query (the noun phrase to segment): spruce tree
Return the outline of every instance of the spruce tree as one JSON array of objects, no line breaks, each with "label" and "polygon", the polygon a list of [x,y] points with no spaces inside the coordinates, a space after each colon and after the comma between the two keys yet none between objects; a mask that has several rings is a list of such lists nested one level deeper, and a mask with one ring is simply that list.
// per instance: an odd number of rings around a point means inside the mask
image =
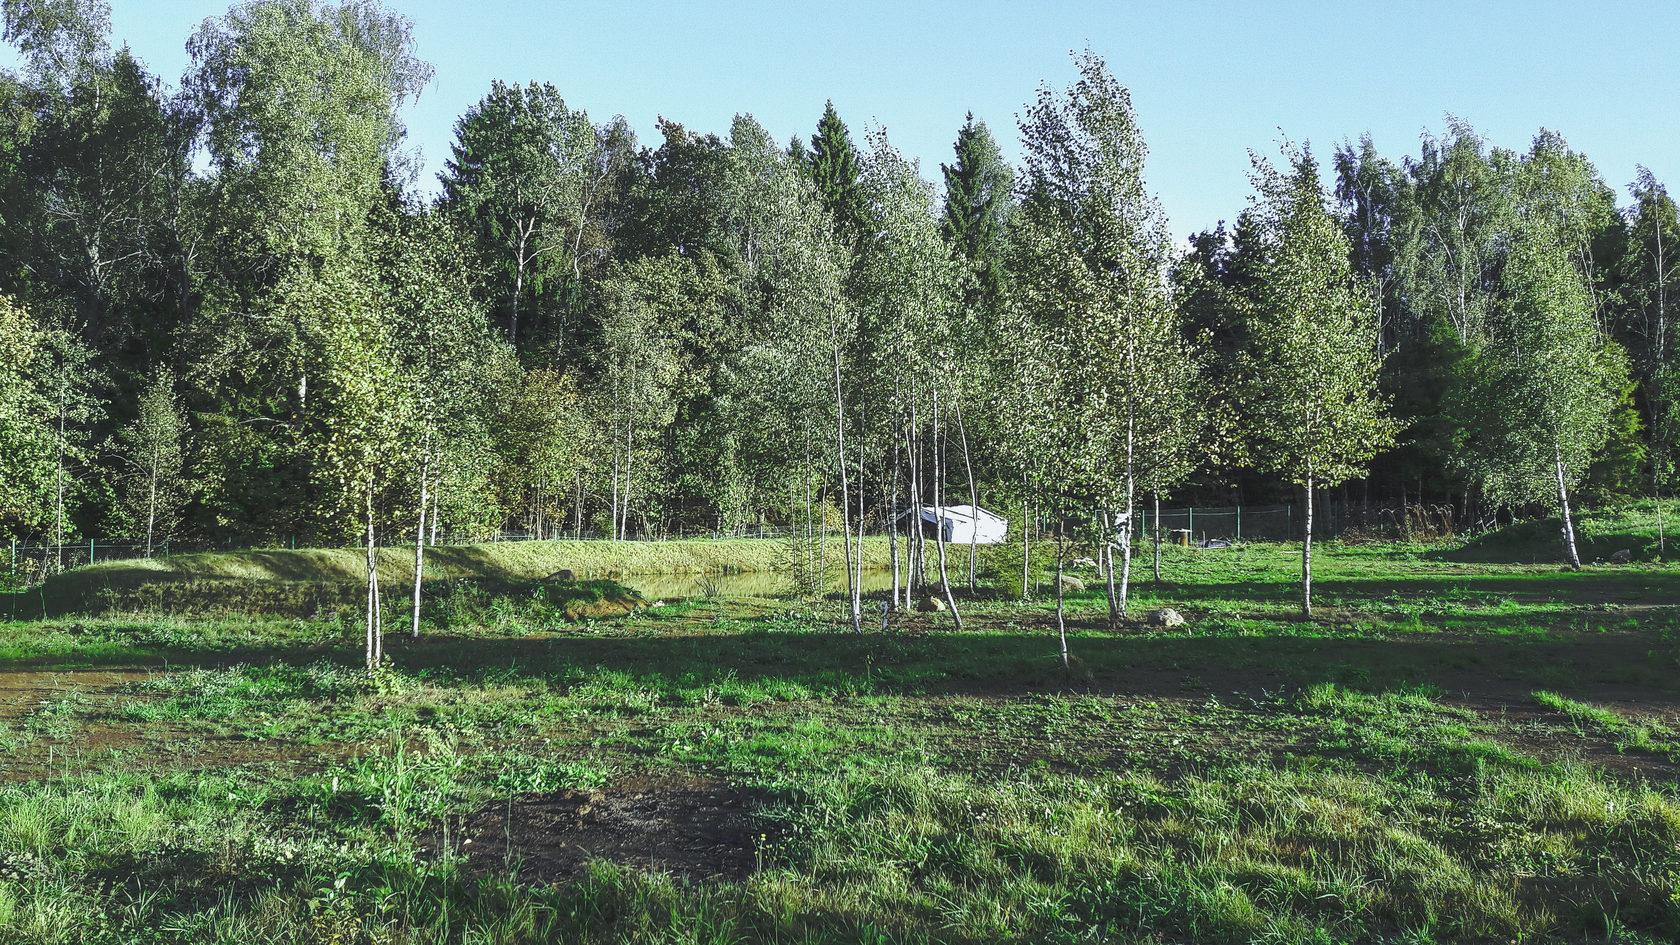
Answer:
[{"label": "spruce tree", "polygon": [[859,164],[857,151],[846,127],[829,99],[812,140],[808,159],[811,174],[823,206],[834,219],[836,231],[846,243],[854,242],[862,232],[865,213],[863,198],[858,184]]},{"label": "spruce tree", "polygon": [[954,145],[956,163],[941,166],[946,189],[942,231],[948,243],[973,266],[979,281],[978,288],[988,296],[995,296],[1001,272],[999,245],[1011,207],[1010,196],[1015,172],[1004,158],[998,144],[983,121],[976,121],[970,111]]}]

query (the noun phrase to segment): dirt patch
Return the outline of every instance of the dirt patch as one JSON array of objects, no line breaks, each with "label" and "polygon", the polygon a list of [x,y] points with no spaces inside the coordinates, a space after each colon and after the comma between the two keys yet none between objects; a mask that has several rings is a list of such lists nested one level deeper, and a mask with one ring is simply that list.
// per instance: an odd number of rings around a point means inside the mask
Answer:
[{"label": "dirt patch", "polygon": [[575,791],[519,797],[461,817],[452,827],[457,852],[466,857],[467,870],[478,873],[503,873],[512,865],[523,883],[553,883],[571,879],[596,859],[643,870],[668,872],[690,880],[739,880],[750,874],[758,867],[760,843],[767,833],[755,813],[763,798],[740,788],[709,782],[626,784],[593,792]]}]

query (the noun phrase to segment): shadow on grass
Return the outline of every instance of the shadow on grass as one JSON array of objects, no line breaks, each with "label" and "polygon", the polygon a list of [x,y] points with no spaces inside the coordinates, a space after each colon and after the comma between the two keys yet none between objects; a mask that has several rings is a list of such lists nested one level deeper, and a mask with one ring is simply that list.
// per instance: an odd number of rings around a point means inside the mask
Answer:
[{"label": "shadow on grass", "polygon": [[[1322,625],[1303,625],[1303,634],[1105,632],[1088,613],[1075,621],[1069,648],[1078,662],[1073,675],[1061,666],[1053,623],[1037,631],[878,633],[820,632],[765,628],[711,635],[643,634],[605,637],[580,632],[516,638],[388,635],[385,649],[395,670],[449,688],[541,680],[560,690],[592,681],[616,688],[675,692],[747,685],[788,692],[787,698],[830,695],[1017,696],[1085,691],[1152,697],[1179,697],[1205,692],[1259,693],[1329,682],[1370,691],[1432,686],[1446,692],[1494,692],[1521,696],[1538,687],[1588,696],[1611,692],[1672,704],[1680,688],[1680,636],[1672,622],[1653,627],[1626,620],[1624,628],[1500,635],[1487,631],[1510,617],[1453,618],[1458,633],[1412,633],[1393,636],[1337,636]],[[85,666],[167,662],[170,666],[307,665],[325,660],[348,667],[359,666],[361,642],[349,637],[332,642],[216,648],[179,645],[112,653]],[[62,658],[14,661],[17,670],[64,665]]]},{"label": "shadow on grass", "polygon": [[[1574,572],[1561,570],[1553,572],[1517,572],[1494,575],[1443,574],[1429,577],[1389,577],[1366,579],[1314,578],[1315,601],[1335,599],[1350,607],[1400,600],[1448,599],[1465,604],[1464,597],[1507,598],[1516,601],[1582,606],[1607,604],[1680,606],[1680,573],[1642,570],[1611,571],[1595,570]],[[1300,591],[1293,577],[1272,580],[1200,582],[1193,584],[1139,584],[1138,591],[1165,599],[1204,604],[1226,602],[1295,605]]]}]

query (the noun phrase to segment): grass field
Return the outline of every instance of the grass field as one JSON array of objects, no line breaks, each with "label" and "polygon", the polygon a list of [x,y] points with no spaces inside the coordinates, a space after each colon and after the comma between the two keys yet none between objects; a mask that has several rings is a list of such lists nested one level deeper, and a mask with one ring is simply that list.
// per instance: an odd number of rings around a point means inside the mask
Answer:
[{"label": "grass field", "polygon": [[1165,584],[1140,584],[1133,614],[1172,605],[1189,619],[1174,630],[1108,624],[1098,586],[1071,599],[1073,673],[1057,657],[1052,600],[962,600],[970,629],[956,633],[946,615],[902,615],[860,637],[844,631],[840,601],[697,598],[611,619],[571,619],[519,589],[434,599],[421,638],[389,638],[390,666],[372,674],[359,669],[361,631],[352,617],[64,617],[0,625],[0,942],[1624,942],[1674,942],[1680,929],[1680,571],[1658,562],[1638,514],[1589,520],[1598,557],[1629,546],[1640,561],[1570,573],[1542,563],[1544,529],[1449,548],[1325,543],[1319,556],[1317,620],[1294,617],[1295,546],[1169,552]]},{"label": "grass field", "polygon": [[[362,549],[241,550],[107,561],[66,571],[23,593],[0,594],[0,613],[11,617],[136,611],[219,615],[276,611],[296,615],[351,608],[365,591],[366,553]],[[564,569],[582,576],[617,577],[640,574],[759,573],[784,569],[791,546],[782,540],[728,539],[662,541],[542,541],[433,546],[424,551],[427,580],[536,579]],[[412,580],[415,553],[412,545],[381,548],[375,558],[381,583],[396,587]],[[865,568],[890,567],[888,542],[872,536],[863,542]],[[841,538],[828,540],[835,570],[844,551]]]}]

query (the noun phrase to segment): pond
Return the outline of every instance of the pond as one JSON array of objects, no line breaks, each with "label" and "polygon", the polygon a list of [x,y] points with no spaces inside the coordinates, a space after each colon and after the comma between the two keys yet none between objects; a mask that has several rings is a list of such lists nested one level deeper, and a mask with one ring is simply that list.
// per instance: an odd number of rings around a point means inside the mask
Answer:
[{"label": "pond", "polygon": [[[729,574],[706,574],[700,573],[627,575],[616,578],[619,582],[636,590],[649,600],[673,600],[703,596],[713,584],[712,595],[722,597],[772,597],[786,595],[793,591],[792,577],[784,572],[752,572]],[[870,569],[862,572],[862,588],[865,593],[891,589],[892,573],[890,569]],[[846,586],[845,576],[840,572],[830,584],[830,589],[843,591]]]}]

